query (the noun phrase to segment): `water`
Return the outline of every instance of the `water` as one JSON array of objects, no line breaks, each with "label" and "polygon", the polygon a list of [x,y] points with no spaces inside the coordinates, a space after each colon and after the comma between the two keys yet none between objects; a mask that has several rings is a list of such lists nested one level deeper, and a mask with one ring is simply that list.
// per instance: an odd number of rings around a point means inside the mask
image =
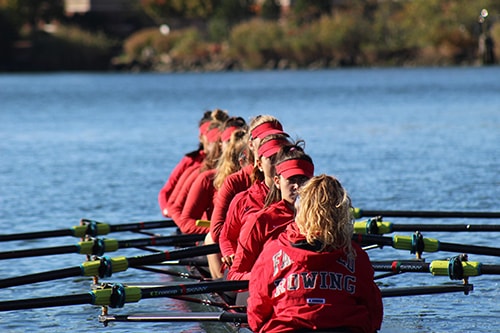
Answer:
[{"label": "water", "polygon": [[[222,108],[247,119],[258,114],[271,114],[278,117],[292,136],[306,140],[306,149],[315,161],[317,173],[336,174],[348,190],[356,207],[386,210],[500,211],[500,67],[481,68],[357,69],[348,70],[229,73],[139,74],[76,74],[72,73],[0,75],[0,222],[3,234],[69,228],[85,217],[114,224],[161,219],[156,197],[169,173],[184,153],[197,147],[197,121],[205,109]],[[498,276],[485,275],[471,278],[476,290],[468,296],[460,293],[384,299],[385,314],[382,332],[498,332],[500,313]],[[123,332],[148,331],[198,332],[204,329],[196,323],[114,324],[104,329],[97,319],[100,309],[89,304],[41,309],[0,313],[0,330],[8,332],[41,331],[63,332],[70,331]],[[89,291],[89,278],[78,277],[0,290],[0,300],[7,300],[84,293]],[[76,254],[0,261],[0,277],[4,278],[80,265],[84,258]],[[426,237],[436,238],[443,242],[497,246],[498,233],[425,233]],[[446,277],[408,273],[380,280],[382,288],[454,283]],[[164,299],[149,299],[110,311],[116,314],[165,310],[181,311],[187,307],[183,302]],[[0,251],[75,244],[78,240],[62,236],[58,238],[1,243]],[[109,281],[172,281],[169,277],[130,269],[112,276]],[[414,219],[392,218],[392,223],[462,223],[497,224],[498,220],[476,219]],[[368,252],[376,260],[413,258],[408,252],[386,248]],[[470,255],[470,260],[500,265],[497,257]],[[429,260],[445,258],[454,254],[442,252],[423,255]],[[109,255],[135,256],[140,250],[126,249]],[[141,238],[137,234],[115,233],[107,238]]]}]

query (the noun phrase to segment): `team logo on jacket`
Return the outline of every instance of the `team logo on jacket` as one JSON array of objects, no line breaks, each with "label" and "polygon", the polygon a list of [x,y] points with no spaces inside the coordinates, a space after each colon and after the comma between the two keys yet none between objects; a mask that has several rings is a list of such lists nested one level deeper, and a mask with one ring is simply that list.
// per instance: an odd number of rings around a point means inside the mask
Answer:
[{"label": "team logo on jacket", "polygon": [[[274,297],[277,297],[288,291],[303,290],[321,290],[344,291],[354,295],[356,288],[356,277],[350,274],[355,273],[355,258],[337,259],[337,263],[346,268],[348,272],[328,271],[314,271],[296,270],[292,269],[285,277],[276,279],[274,282],[275,288]],[[279,250],[273,257],[273,276],[276,277],[286,268],[292,265],[294,262],[283,250]]]}]

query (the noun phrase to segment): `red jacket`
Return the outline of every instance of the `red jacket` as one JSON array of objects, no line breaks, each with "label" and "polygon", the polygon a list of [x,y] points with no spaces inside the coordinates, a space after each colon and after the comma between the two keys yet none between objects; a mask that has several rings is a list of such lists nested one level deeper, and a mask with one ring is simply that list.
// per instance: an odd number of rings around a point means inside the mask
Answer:
[{"label": "red jacket", "polygon": [[269,189],[265,183],[261,181],[256,181],[250,188],[243,192],[238,193],[232,201],[229,207],[228,213],[219,238],[219,242],[222,255],[226,256],[234,254],[236,251],[240,230],[248,214],[255,212],[263,208],[266,196],[269,191]]},{"label": "red jacket", "polygon": [[198,174],[191,186],[183,207],[181,217],[176,221],[182,233],[189,234],[204,234],[208,233],[209,229],[205,227],[200,227],[196,226],[196,220],[201,219],[210,220],[212,214],[214,198],[216,193],[213,181],[216,171],[215,169],[211,169]]},{"label": "red jacket", "polygon": [[229,206],[234,197],[239,193],[246,190],[252,185],[251,176],[254,166],[249,164],[247,167],[243,168],[236,172],[227,176],[222,185],[218,191],[214,204],[214,208],[211,219],[210,227],[210,231],[212,238],[215,243],[219,243],[219,236],[226,218]]},{"label": "red jacket", "polygon": [[293,222],[294,218],[294,211],[286,201],[282,200],[272,204],[262,210],[248,216],[244,225],[242,226],[238,240],[238,244],[232,266],[230,268],[227,278],[231,280],[249,280],[251,270],[263,248],[265,243],[270,239],[277,238],[280,232],[284,231],[289,223]]},{"label": "red jacket", "polygon": [[368,256],[354,241],[352,245],[357,255],[355,259],[348,260],[343,250],[319,253],[312,250],[296,247],[304,238],[299,233],[295,223],[291,223],[278,239],[268,242],[254,266],[249,285],[249,295],[247,311],[249,324],[252,330],[259,332],[291,332],[302,328],[314,330],[343,327],[353,332],[362,332],[371,333],[381,328],[383,309],[380,291],[373,280],[373,270]]},{"label": "red jacket", "polygon": [[167,203],[182,174],[192,165],[200,165],[205,157],[203,150],[198,150],[198,151],[185,155],[180,161],[177,165],[172,171],[167,181],[164,185],[160,191],[158,195],[158,200],[159,204],[162,214],[164,209],[167,208]]},{"label": "red jacket", "polygon": [[195,180],[200,173],[200,166],[193,166],[187,170],[180,179],[178,186],[174,190],[171,196],[171,200],[167,203],[167,207],[169,215],[177,224],[181,216],[182,212],[187,196],[192,185]]}]

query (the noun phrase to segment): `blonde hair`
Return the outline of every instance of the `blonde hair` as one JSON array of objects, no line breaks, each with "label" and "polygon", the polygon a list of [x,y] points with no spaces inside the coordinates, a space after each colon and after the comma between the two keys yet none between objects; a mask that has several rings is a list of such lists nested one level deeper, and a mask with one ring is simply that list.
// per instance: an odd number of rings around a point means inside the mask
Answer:
[{"label": "blonde hair", "polygon": [[335,177],[323,174],[312,178],[298,191],[300,197],[299,206],[296,217],[296,222],[301,234],[305,236],[308,243],[313,245],[318,241],[322,243],[321,251],[335,249],[343,249],[349,255],[356,256],[351,244],[353,232],[353,217],[351,209],[351,201],[346,191]]},{"label": "blonde hair", "polygon": [[225,178],[229,175],[237,171],[241,168],[240,163],[240,159],[242,155],[246,156],[248,148],[248,137],[246,131],[243,129],[238,129],[233,132],[228,145],[222,154],[217,165],[217,170],[216,174],[214,178],[214,186],[217,190],[221,187],[223,183]]}]

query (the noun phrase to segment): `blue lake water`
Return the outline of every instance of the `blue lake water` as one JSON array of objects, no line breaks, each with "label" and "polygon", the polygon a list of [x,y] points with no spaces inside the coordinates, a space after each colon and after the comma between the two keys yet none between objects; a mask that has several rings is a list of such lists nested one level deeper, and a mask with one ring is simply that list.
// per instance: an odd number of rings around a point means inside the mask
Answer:
[{"label": "blue lake water", "polygon": [[[270,114],[278,117],[292,136],[306,140],[306,150],[313,157],[317,173],[335,174],[348,190],[356,207],[378,210],[500,211],[500,67],[471,68],[349,69],[322,71],[272,71],[221,73],[143,74],[66,73],[0,75],[0,225],[4,234],[69,228],[78,224],[82,217],[115,224],[162,219],[157,203],[157,193],[182,155],[197,146],[197,122],[205,109],[222,108],[248,119],[258,114]],[[500,331],[500,278],[494,274],[470,278],[475,290],[469,295],[458,293],[384,299],[385,314],[382,332],[485,332]],[[0,330],[4,332],[51,331],[137,332],[142,331],[203,332],[205,328],[195,323],[115,324],[105,328],[96,320],[101,309],[88,305],[71,306],[0,313]],[[0,301],[38,297],[78,294],[89,291],[90,278],[80,277],[0,289]],[[0,279],[79,265],[86,259],[78,254],[62,255],[0,261]],[[380,280],[381,288],[434,285],[458,283],[447,278],[420,273],[408,273]],[[498,247],[499,233],[428,233],[423,235],[445,242]],[[128,304],[110,312],[120,314],[163,310],[181,311],[187,307],[182,301],[155,299]],[[76,244],[77,238],[57,238],[0,243],[0,251]],[[172,281],[170,277],[130,269],[112,276],[108,281]],[[392,223],[454,223],[499,224],[498,219],[423,219],[385,218]],[[386,247],[367,252],[373,260],[414,258],[409,252]],[[470,255],[468,260],[499,265],[499,257]],[[455,253],[440,252],[423,254],[427,261],[449,257]],[[124,249],[109,256],[143,254],[137,249]],[[141,238],[138,234],[116,233],[107,238]]]}]

